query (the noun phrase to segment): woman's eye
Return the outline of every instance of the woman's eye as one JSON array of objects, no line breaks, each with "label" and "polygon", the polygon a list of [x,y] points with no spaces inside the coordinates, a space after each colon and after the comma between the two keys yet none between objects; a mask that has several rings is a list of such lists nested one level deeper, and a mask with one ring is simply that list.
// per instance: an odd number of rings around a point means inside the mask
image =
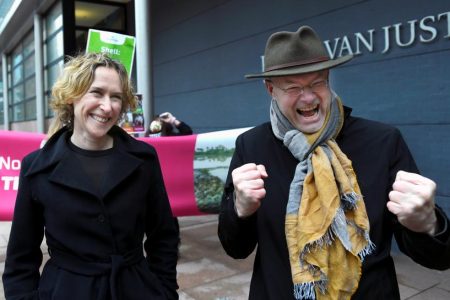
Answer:
[{"label": "woman's eye", "polygon": [[101,92],[96,90],[94,90],[90,92],[95,96],[101,96]]}]

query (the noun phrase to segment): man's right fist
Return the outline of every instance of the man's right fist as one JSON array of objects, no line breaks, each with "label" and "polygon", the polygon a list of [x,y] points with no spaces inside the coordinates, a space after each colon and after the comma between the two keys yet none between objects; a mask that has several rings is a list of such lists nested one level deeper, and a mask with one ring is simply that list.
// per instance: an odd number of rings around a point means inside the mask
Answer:
[{"label": "man's right fist", "polygon": [[243,218],[251,215],[261,206],[261,200],[266,196],[266,192],[263,179],[268,177],[264,165],[257,165],[253,163],[249,163],[237,168],[232,171],[232,176],[235,192],[235,206],[238,217]]}]

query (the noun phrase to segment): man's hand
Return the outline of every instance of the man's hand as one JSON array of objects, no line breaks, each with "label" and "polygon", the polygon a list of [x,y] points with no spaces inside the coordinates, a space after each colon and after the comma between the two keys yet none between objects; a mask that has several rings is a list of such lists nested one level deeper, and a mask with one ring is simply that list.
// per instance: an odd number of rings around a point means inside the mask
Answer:
[{"label": "man's hand", "polygon": [[266,196],[266,192],[263,179],[268,177],[264,165],[257,165],[253,163],[249,163],[237,168],[232,171],[232,177],[235,190],[235,205],[238,216],[242,218],[252,215],[261,205],[261,200]]},{"label": "man's hand", "polygon": [[436,184],[431,180],[418,174],[399,171],[396,176],[396,180],[393,184],[393,189],[389,194],[390,201],[387,203],[387,207],[392,213],[396,215],[400,223],[407,228],[413,231],[427,233],[430,235],[434,235],[437,225],[437,220],[435,212],[434,198],[436,189]]}]

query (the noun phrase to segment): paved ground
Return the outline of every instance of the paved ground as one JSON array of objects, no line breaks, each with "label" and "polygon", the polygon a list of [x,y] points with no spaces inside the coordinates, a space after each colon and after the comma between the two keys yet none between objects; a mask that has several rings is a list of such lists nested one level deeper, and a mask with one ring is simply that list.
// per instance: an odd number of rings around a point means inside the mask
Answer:
[{"label": "paved ground", "polygon": [[[245,260],[234,260],[226,256],[217,237],[217,215],[196,217],[186,217],[180,218],[181,237],[180,258],[178,265],[178,282],[180,286],[180,300],[234,300],[247,299],[252,266],[254,255]],[[401,296],[402,299],[415,300],[450,300],[450,271],[441,271],[429,270],[417,265],[408,258],[400,254],[394,254]],[[10,227],[10,222],[0,222],[0,273],[3,273],[5,253]],[[3,294],[3,286],[1,284],[0,299],[4,299]]]}]

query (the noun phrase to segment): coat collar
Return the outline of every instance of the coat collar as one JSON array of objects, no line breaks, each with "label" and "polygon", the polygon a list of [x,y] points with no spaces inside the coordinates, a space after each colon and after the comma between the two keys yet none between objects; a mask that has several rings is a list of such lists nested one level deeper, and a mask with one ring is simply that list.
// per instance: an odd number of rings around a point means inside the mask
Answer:
[{"label": "coat collar", "polygon": [[349,107],[344,105],[344,122],[343,126],[340,131],[337,137],[336,136],[336,141],[340,141],[345,133],[345,127],[348,125],[350,116],[351,116],[352,108]]},{"label": "coat collar", "polygon": [[344,105],[343,108],[344,106],[344,120],[348,118],[351,114],[352,110],[353,109],[349,107]]},{"label": "coat collar", "polygon": [[[69,187],[87,192],[96,195],[95,191],[88,177],[83,171],[73,156],[68,144],[72,133],[68,128],[64,127],[52,136],[40,151],[32,163],[25,176],[31,176],[48,169],[52,169],[48,178],[51,181]],[[115,126],[108,132],[114,139],[114,144],[115,150],[112,155],[112,161],[114,161],[114,171],[110,171],[103,187],[102,196],[106,195],[116,186],[131,174],[136,169],[142,164],[144,159],[155,159],[155,154],[151,152],[147,146],[131,137],[119,127]]]}]

